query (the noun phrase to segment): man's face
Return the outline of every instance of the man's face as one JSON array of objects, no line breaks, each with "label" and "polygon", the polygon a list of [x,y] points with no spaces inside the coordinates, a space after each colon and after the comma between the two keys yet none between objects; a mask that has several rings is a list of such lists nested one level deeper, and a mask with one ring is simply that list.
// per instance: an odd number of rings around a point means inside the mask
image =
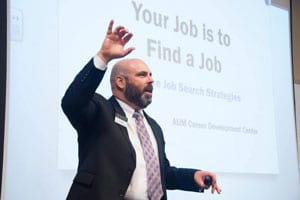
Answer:
[{"label": "man's face", "polygon": [[124,91],[124,95],[128,100],[136,105],[141,108],[145,108],[146,107],[152,102],[153,80],[151,76],[152,75],[148,68],[144,67],[145,68],[138,68],[129,73],[125,78],[126,82],[126,87]]}]

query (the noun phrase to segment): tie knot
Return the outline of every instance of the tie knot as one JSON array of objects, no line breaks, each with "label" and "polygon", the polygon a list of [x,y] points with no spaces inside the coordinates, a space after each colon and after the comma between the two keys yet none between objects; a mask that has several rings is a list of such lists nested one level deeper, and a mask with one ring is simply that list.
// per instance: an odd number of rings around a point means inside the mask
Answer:
[{"label": "tie knot", "polygon": [[133,115],[133,117],[137,120],[141,120],[142,119],[142,115],[139,111],[135,111]]}]

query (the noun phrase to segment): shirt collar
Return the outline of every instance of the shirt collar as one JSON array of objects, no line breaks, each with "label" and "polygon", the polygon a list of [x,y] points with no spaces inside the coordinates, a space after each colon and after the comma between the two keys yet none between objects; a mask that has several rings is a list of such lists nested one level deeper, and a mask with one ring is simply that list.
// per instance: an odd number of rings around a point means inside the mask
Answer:
[{"label": "shirt collar", "polygon": [[[125,114],[127,118],[132,117],[133,117],[133,115],[135,111],[134,109],[124,102],[117,98],[116,97],[117,102],[118,102],[125,113]],[[144,118],[144,115],[143,110],[139,110],[139,111]]]}]

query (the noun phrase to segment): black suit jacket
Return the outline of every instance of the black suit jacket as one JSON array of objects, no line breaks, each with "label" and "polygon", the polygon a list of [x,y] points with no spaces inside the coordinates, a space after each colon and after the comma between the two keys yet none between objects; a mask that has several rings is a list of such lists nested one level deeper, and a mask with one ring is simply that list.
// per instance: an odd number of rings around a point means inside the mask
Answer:
[{"label": "black suit jacket", "polygon": [[[135,151],[129,139],[127,129],[123,126],[115,122],[115,117],[126,118],[124,112],[114,97],[107,99],[95,92],[106,71],[96,69],[92,58],[75,78],[67,90],[62,100],[62,108],[71,123],[78,133],[79,161],[77,172],[67,198],[69,200],[114,200],[123,199],[129,184],[136,165],[136,158]],[[164,194],[163,199],[167,199],[166,189],[178,189],[190,191],[199,191],[199,188],[194,181],[194,175],[195,169],[188,169],[172,167],[169,162],[165,154],[165,143],[162,131],[159,125],[150,117],[145,113],[146,118],[152,129],[157,142],[161,174],[161,178]]]}]

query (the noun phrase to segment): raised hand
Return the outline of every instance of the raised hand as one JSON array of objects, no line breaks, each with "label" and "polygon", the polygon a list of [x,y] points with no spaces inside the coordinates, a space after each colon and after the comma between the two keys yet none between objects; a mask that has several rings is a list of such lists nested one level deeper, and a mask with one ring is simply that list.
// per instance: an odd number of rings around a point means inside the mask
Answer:
[{"label": "raised hand", "polygon": [[128,29],[123,26],[117,26],[113,31],[113,26],[114,22],[115,21],[111,20],[108,27],[107,31],[106,36],[102,44],[101,48],[97,53],[100,58],[106,63],[115,58],[118,58],[126,56],[134,50],[134,47],[125,48],[125,46],[130,39],[132,38],[133,34],[128,31]]}]

